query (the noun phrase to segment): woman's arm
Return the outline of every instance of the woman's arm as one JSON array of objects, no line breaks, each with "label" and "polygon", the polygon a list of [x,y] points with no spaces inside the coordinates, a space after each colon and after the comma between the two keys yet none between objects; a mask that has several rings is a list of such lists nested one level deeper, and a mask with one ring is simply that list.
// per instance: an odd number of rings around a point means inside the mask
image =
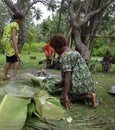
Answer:
[{"label": "woman's arm", "polygon": [[68,108],[66,109],[70,108],[71,104],[70,99],[69,101],[68,94],[70,89],[71,83],[71,71],[67,71],[69,72],[65,72],[64,85],[64,89],[63,94],[65,107]]}]

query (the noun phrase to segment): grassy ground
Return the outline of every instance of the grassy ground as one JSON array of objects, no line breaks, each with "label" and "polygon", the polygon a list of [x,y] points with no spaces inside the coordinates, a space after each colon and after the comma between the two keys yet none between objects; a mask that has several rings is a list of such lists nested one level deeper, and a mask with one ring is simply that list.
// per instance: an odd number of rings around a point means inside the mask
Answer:
[{"label": "grassy ground", "polygon": [[[95,72],[92,74],[95,84],[97,91],[97,93],[101,100],[101,104],[95,109],[83,105],[78,103],[72,105],[72,108],[66,112],[66,116],[68,117],[71,116],[73,120],[72,121],[71,123],[67,123],[67,122],[63,120],[59,121],[51,120],[47,120],[39,119],[35,117],[31,118],[32,119],[28,118],[26,122],[23,130],[115,130],[115,97],[114,95],[110,95],[108,92],[111,88],[111,87],[115,82],[115,69],[114,69],[115,66],[111,66],[114,68],[109,73],[104,73],[102,70],[100,65],[97,65],[96,68]],[[19,72],[20,73],[24,73],[30,71],[34,71],[41,70],[41,68],[44,68],[44,65],[39,65],[38,63],[40,59],[45,58],[42,54],[33,53],[29,55],[27,53],[23,53],[22,55],[22,59],[24,64],[24,66],[20,67]],[[5,62],[4,61],[4,56],[2,55],[0,55],[0,67],[1,72],[0,74],[2,74],[2,69]],[[57,74],[61,74],[60,73],[59,71],[55,71],[49,70],[49,72]],[[36,59],[30,59],[30,56],[36,56]],[[12,71],[13,70],[9,71],[12,72]]]},{"label": "grassy ground", "polygon": [[[71,116],[72,120],[73,119],[71,123],[68,123],[62,120],[61,121],[47,120],[38,121],[38,119],[34,117],[30,119],[28,119],[23,130],[36,130],[40,128],[40,130],[115,130],[115,96],[109,94],[108,91],[110,91],[111,87],[113,84],[115,80],[115,73],[109,73],[107,74],[98,72],[98,73],[93,74],[93,78],[95,82],[96,90],[97,88],[97,93],[99,97],[101,100],[101,104],[95,109],[91,108],[93,107],[88,107],[83,105],[79,103],[73,104],[71,109],[67,111],[66,116],[69,117]],[[55,73],[55,71],[51,72],[54,73]]]},{"label": "grassy ground", "polygon": [[[34,52],[36,53],[33,52],[29,54],[26,52],[22,52],[21,57],[22,64],[21,62],[21,64],[23,69],[32,68],[30,67],[35,68],[37,68],[39,64],[38,63],[41,59],[45,59],[45,57],[44,53],[38,53]],[[1,54],[0,55],[0,66],[3,66],[5,63],[5,55]],[[32,56],[36,56],[36,59],[32,59],[29,57],[34,57]]]}]

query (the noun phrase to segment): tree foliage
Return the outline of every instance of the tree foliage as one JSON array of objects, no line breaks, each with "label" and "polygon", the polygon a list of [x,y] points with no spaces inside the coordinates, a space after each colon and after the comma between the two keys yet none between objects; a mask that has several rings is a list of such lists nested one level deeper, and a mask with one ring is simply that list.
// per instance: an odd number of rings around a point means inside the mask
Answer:
[{"label": "tree foliage", "polygon": [[[21,15],[22,13],[25,19],[27,15],[30,10],[30,9],[34,8],[34,5],[38,3],[45,4],[43,5],[47,6],[48,9],[50,9],[54,10],[56,6],[56,1],[54,0],[46,0],[48,1],[44,0],[19,0],[15,1],[11,0],[3,0],[3,1],[7,6],[8,9],[11,14],[13,14],[17,12],[21,13]],[[23,21],[20,27],[21,32],[20,30],[22,44],[24,44],[26,36],[25,29],[26,31],[25,24]],[[40,13],[41,13],[39,9],[37,9],[35,13],[36,13],[36,18],[39,19],[40,17]]]},{"label": "tree foliage", "polygon": [[[57,34],[57,29],[59,20],[59,16],[58,12],[56,16],[55,14],[52,18],[50,17],[49,16],[46,20],[42,20],[44,21],[39,25],[38,26],[41,31],[41,34],[43,37],[44,38],[40,40],[44,40],[46,43],[50,37],[55,34]],[[62,34],[66,36],[67,28],[68,24],[67,26],[67,20],[65,16],[63,14],[61,17],[60,25],[60,29],[58,33]]]},{"label": "tree foliage", "polygon": [[[110,4],[106,9],[103,15],[102,20],[100,23],[97,31],[96,34],[102,36],[108,36],[108,38],[103,38],[99,39],[101,38],[96,39],[93,45],[93,49],[91,50],[93,50],[91,55],[98,56],[103,56],[103,55],[106,51],[108,47],[113,55],[114,54],[115,54],[114,50],[115,46],[115,37],[114,39],[115,34],[115,30],[114,17],[115,16],[114,12],[115,4]],[[110,39],[109,37],[110,35]]]},{"label": "tree foliage", "polygon": [[0,0],[0,13],[1,11],[0,16],[0,38],[1,36],[6,22],[7,22],[9,14],[6,8],[6,4],[5,6]]},{"label": "tree foliage", "polygon": [[[92,50],[92,47],[99,48],[96,46],[94,46],[94,42],[95,38],[91,36],[98,35],[115,35],[114,17],[114,8],[115,4],[113,0],[83,0],[60,0],[62,1],[54,0],[17,0],[16,2],[12,0],[1,0],[3,1],[2,6],[0,3],[0,8],[1,12],[7,11],[6,10],[3,5],[4,2],[7,5],[8,11],[11,15],[15,12],[19,12],[23,14],[25,18],[25,23],[22,23],[21,28],[22,40],[23,44],[25,40],[33,42],[35,41],[39,42],[42,41],[47,42],[49,38],[53,35],[57,33],[60,33],[64,35],[68,38],[68,46],[73,46],[70,44],[74,43],[76,49],[80,52],[84,59],[89,59],[91,50]],[[42,16],[42,10],[35,6],[38,2],[42,4],[49,10],[55,11],[55,13],[53,13],[51,17],[49,17],[40,24],[36,26],[32,20],[36,18],[38,21]],[[7,14],[2,20],[0,16],[0,25],[4,24]],[[101,47],[101,44],[98,44],[98,41],[103,43],[103,40],[97,40],[97,44]],[[26,29],[27,31],[27,37],[25,34]],[[112,40],[108,40],[108,42],[113,42]]]},{"label": "tree foliage", "polygon": [[[107,7],[112,3],[113,3],[113,0],[107,0],[109,1],[101,0],[81,0],[68,0],[69,11],[70,17],[70,25],[72,29],[70,34],[74,36],[74,40],[76,45],[76,48],[81,54],[84,59],[89,60],[90,55],[90,51],[92,47],[94,41],[94,37],[93,37],[96,33],[99,25],[102,20],[102,19]],[[75,5],[76,2],[76,7]]]}]

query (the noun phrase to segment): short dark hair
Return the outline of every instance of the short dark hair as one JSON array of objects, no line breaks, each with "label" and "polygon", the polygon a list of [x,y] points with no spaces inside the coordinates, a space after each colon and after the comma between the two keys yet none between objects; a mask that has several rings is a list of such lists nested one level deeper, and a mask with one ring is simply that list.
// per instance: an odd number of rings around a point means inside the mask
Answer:
[{"label": "short dark hair", "polygon": [[60,34],[57,34],[55,35],[51,38],[49,44],[50,42],[51,47],[56,48],[62,48],[62,47],[67,45],[67,41],[65,37]]},{"label": "short dark hair", "polygon": [[23,15],[20,13],[16,13],[11,17],[15,20],[18,19],[22,20],[23,19]]}]

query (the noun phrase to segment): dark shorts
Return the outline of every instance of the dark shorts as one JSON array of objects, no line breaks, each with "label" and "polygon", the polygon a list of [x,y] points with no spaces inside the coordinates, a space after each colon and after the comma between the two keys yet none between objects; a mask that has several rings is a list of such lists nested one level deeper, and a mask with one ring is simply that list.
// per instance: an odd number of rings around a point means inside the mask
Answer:
[{"label": "dark shorts", "polygon": [[20,59],[16,56],[14,55],[10,57],[8,56],[6,56],[6,60],[7,64],[9,61],[11,63],[20,62]]}]

